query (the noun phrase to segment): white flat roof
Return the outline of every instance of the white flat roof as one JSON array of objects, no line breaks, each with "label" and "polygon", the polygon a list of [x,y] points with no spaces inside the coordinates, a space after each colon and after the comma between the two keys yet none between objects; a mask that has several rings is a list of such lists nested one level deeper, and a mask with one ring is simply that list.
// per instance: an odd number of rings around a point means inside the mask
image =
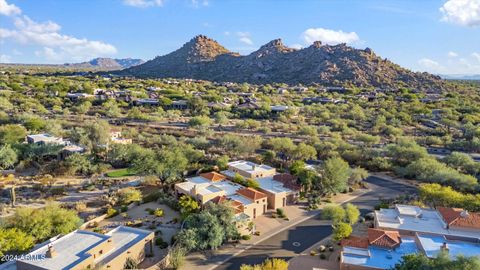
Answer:
[{"label": "white flat roof", "polygon": [[194,184],[210,184],[211,182],[211,181],[201,176],[194,176],[196,177],[186,178],[187,183],[188,182],[190,182]]},{"label": "white flat roof", "polygon": [[262,164],[262,165],[257,164],[249,161],[239,160],[240,161],[235,161],[228,163],[228,165],[236,168],[236,169],[248,172],[273,170],[273,168],[267,165]]},{"label": "white flat roof", "polygon": [[395,207],[400,214],[403,215],[418,216],[422,214],[422,210],[420,207],[412,205],[395,205]]},{"label": "white flat roof", "polygon": [[409,215],[402,215],[395,209],[380,209],[379,211],[375,211],[375,217],[379,227],[397,230],[405,230],[425,233],[436,234],[459,236],[474,238],[480,239],[480,230],[478,231],[458,230],[446,229],[446,225],[440,215],[436,210],[428,209],[421,209],[421,217],[416,217]]},{"label": "white flat roof", "polygon": [[197,193],[201,195],[205,195],[210,194],[217,193],[222,191],[223,190],[213,185],[207,185],[209,186],[198,188],[197,186]]},{"label": "white flat roof", "polygon": [[237,190],[238,190],[245,187],[240,185],[233,182],[226,180],[222,180],[224,181],[217,182],[213,184],[216,187],[220,189],[225,191],[225,195],[227,195],[227,196],[235,194]]},{"label": "white flat roof", "polygon": [[224,180],[216,182],[212,182],[209,180],[201,176],[197,176],[195,177],[187,178],[185,182],[180,183],[176,184],[177,187],[189,192],[196,186],[198,194],[205,195],[219,192],[224,191],[226,196],[235,194],[237,190],[238,190],[244,187],[228,180]]},{"label": "white flat roof", "polygon": [[110,236],[113,241],[113,248],[95,261],[96,264],[100,263],[105,264],[115,258],[120,254],[124,252],[134,245],[141,241],[144,241],[145,238],[153,232],[146,230],[124,226],[120,226],[105,234],[106,236]]},{"label": "white flat roof", "polygon": [[283,186],[283,183],[273,180],[273,176],[267,176],[269,177],[264,177],[256,179],[260,185],[260,188],[264,190],[268,191],[272,193],[278,193],[287,192],[285,193],[293,192],[292,190]]},{"label": "white flat roof", "polygon": [[45,133],[41,134],[35,134],[27,135],[27,137],[32,139],[35,141],[45,141],[49,142],[56,141],[62,141],[62,138],[58,137],[56,137],[52,135]]},{"label": "white flat roof", "polygon": [[[47,258],[40,260],[21,260],[23,262],[47,269],[69,269],[91,256],[87,252],[96,246],[110,238],[109,236],[88,231],[77,230],[62,237],[52,242],[53,247],[57,254],[54,258]],[[48,250],[48,245],[45,245],[33,251],[28,255],[37,256],[45,255]]]}]

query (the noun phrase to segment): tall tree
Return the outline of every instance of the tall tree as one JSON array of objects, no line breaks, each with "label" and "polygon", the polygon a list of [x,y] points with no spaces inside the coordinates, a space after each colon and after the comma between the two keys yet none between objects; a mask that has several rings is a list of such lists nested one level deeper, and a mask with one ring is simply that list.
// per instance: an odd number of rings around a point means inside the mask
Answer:
[{"label": "tall tree", "polygon": [[347,188],[348,179],[351,174],[351,170],[347,162],[341,158],[337,157],[327,159],[321,167],[320,174],[321,176],[320,181],[322,189],[327,193],[344,192]]}]

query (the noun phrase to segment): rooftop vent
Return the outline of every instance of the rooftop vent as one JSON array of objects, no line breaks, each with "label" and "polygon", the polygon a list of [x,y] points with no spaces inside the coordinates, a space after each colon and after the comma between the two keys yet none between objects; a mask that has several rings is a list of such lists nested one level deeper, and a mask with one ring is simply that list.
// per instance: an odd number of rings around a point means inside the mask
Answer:
[{"label": "rooftop vent", "polygon": [[56,250],[54,249],[53,244],[49,244],[48,247],[48,249],[46,253],[46,257],[49,258],[54,258],[57,254]]},{"label": "rooftop vent", "polygon": [[448,252],[449,250],[448,246],[446,242],[443,242],[443,243],[440,249],[443,251]]},{"label": "rooftop vent", "polygon": [[470,215],[469,214],[467,210],[463,210],[460,214],[460,215],[462,218],[466,218]]}]

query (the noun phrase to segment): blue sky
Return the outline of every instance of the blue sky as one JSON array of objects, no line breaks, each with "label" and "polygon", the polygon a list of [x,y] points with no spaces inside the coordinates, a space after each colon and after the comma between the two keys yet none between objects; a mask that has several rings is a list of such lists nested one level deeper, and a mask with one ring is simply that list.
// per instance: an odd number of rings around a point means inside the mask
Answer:
[{"label": "blue sky", "polygon": [[316,1],[298,0],[90,0],[0,0],[0,62],[29,63],[59,63],[84,61],[98,56],[121,58],[127,57],[148,59],[171,52],[198,34],[204,34],[218,41],[230,50],[246,55],[274,38],[282,38],[285,45],[296,47],[307,47],[315,40],[321,40],[325,43],[334,44],[345,42],[357,48],[370,47],[379,55],[413,70],[447,74],[480,74],[480,0],[320,0]]}]

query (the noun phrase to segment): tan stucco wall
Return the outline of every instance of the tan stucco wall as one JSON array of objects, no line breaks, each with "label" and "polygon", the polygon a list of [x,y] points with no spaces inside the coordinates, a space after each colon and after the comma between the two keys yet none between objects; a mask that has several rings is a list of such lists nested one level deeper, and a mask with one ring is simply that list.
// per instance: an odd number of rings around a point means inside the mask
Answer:
[{"label": "tan stucco wall", "polygon": [[267,170],[256,171],[252,173],[242,170],[240,170],[236,168],[233,166],[229,165],[228,169],[233,172],[238,173],[242,176],[248,178],[256,178],[263,177],[272,176],[276,174],[276,169],[274,168]]},{"label": "tan stucco wall", "polygon": [[107,253],[109,251],[113,248],[113,243],[111,239],[107,239],[109,240],[103,242],[89,250],[87,253],[88,253],[92,256],[94,260],[99,257],[103,254]]},{"label": "tan stucco wall", "polygon": [[271,209],[283,208],[284,207],[283,202],[284,197],[285,199],[285,206],[287,202],[287,195],[285,192],[279,193],[272,193],[266,190],[264,190],[260,188],[259,190],[267,195],[268,204],[268,208]]},{"label": "tan stucco wall", "polygon": [[[251,217],[252,219],[264,214],[264,205],[265,207],[265,212],[266,212],[268,208],[267,205],[267,199],[265,198],[258,200],[251,204],[244,206],[244,213]],[[254,218],[254,209],[256,209],[256,215]]]}]

